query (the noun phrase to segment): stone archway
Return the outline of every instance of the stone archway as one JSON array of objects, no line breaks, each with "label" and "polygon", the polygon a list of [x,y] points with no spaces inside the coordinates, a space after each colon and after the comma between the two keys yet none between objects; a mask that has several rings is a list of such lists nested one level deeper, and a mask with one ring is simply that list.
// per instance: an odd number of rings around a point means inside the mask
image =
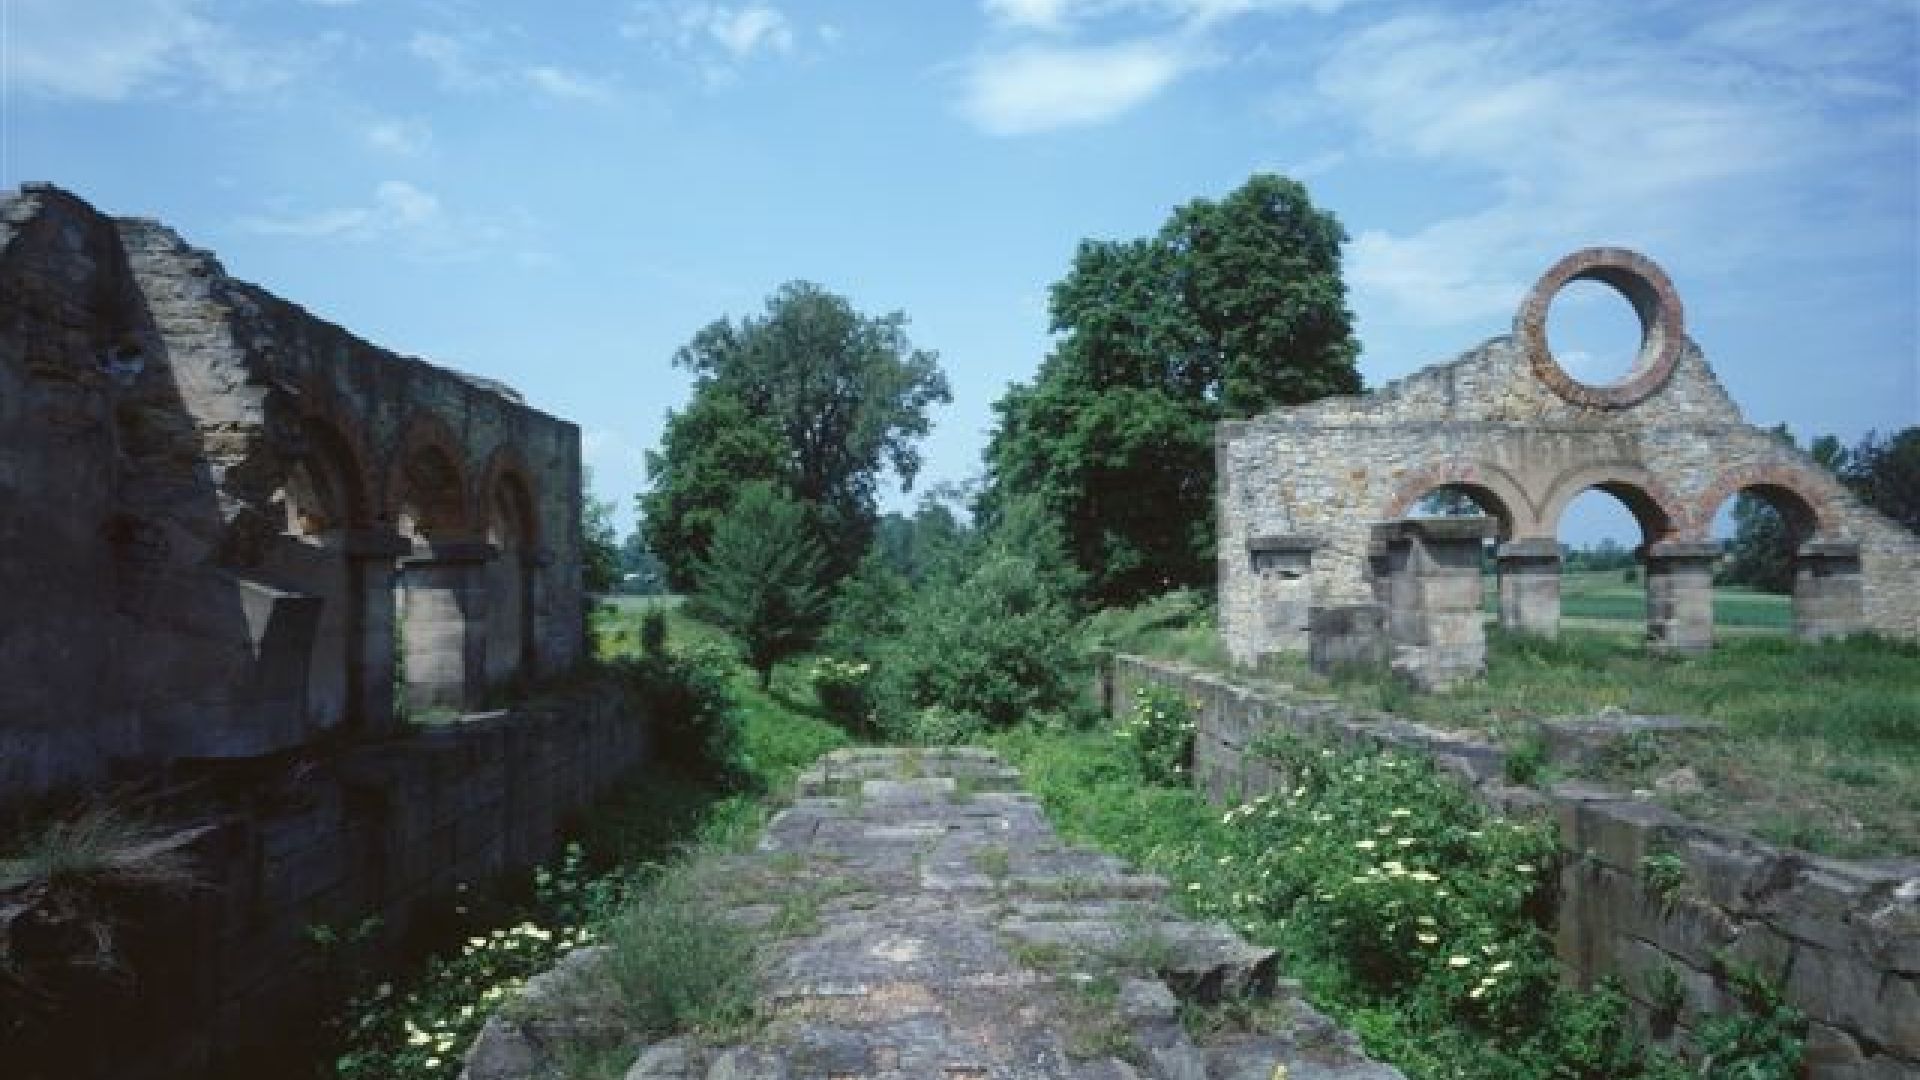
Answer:
[{"label": "stone archway", "polygon": [[406,547],[394,600],[402,677],[401,697],[410,715],[477,706],[485,689],[487,587],[483,571],[492,549],[479,539],[470,514],[467,474],[452,434],[435,418],[425,413],[414,418],[391,466],[386,512]]},{"label": "stone archway", "polygon": [[281,495],[285,519],[281,533],[268,548],[262,570],[265,577],[284,589],[318,599],[318,610],[305,664],[305,725],[321,730],[361,721],[361,696],[356,692],[366,630],[365,590],[360,588],[352,549],[355,534],[370,520],[366,480],[361,459],[350,437],[328,420],[309,415],[299,421],[298,455],[289,462]]},{"label": "stone archway", "polygon": [[535,618],[534,571],[541,558],[534,497],[524,468],[506,447],[493,454],[479,491],[486,512],[485,538],[494,555],[486,564],[485,581],[488,594],[485,677],[489,686],[506,685],[533,674]]},{"label": "stone archway", "polygon": [[1837,533],[1834,493],[1841,488],[1832,476],[1817,467],[1774,466],[1734,468],[1725,472],[1698,497],[1692,509],[1695,528],[1704,535],[1724,504],[1743,494],[1754,496],[1778,514],[1786,529],[1791,562],[1791,600],[1795,635],[1803,640],[1819,640],[1856,633],[1865,627],[1865,585],[1859,544]]},{"label": "stone archway", "polygon": [[[1593,248],[1571,254],[1550,267],[1520,305],[1512,332],[1366,394],[1278,409],[1251,420],[1223,422],[1216,431],[1220,626],[1229,651],[1242,664],[1273,648],[1302,648],[1305,642],[1271,642],[1271,588],[1262,581],[1284,545],[1296,576],[1286,602],[1314,609],[1378,603],[1375,525],[1400,520],[1422,495],[1439,487],[1463,488],[1491,510],[1502,539],[1503,568],[1516,584],[1503,590],[1507,624],[1549,633],[1557,624],[1559,554],[1554,531],[1568,504],[1582,491],[1598,488],[1623,501],[1641,527],[1648,573],[1651,642],[1656,648],[1691,650],[1711,643],[1711,575],[1720,550],[1706,539],[1712,512],[1736,490],[1758,490],[1804,508],[1813,525],[1805,552],[1812,575],[1853,576],[1862,592],[1860,625],[1903,636],[1920,636],[1920,600],[1907,582],[1920,577],[1920,539],[1860,504],[1802,454],[1745,420],[1685,330],[1684,311],[1672,280],[1648,258],[1619,248]],[[1572,377],[1547,346],[1548,310],[1562,287],[1575,280],[1596,280],[1620,292],[1638,315],[1642,339],[1633,367],[1616,382],[1594,386]],[[1826,602],[1845,586],[1808,586]]]}]

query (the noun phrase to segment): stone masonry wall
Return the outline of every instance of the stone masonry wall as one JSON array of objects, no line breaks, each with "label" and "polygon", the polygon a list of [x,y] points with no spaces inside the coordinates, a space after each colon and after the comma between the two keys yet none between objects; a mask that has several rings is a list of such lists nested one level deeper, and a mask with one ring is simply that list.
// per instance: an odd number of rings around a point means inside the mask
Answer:
[{"label": "stone masonry wall", "polygon": [[[293,763],[253,780],[249,806],[228,804],[215,819],[176,838],[204,876],[201,886],[179,895],[134,894],[119,911],[115,946],[130,978],[103,978],[56,1015],[55,1028],[32,1026],[45,1045],[5,1048],[6,1025],[0,1025],[0,1046],[14,1063],[45,1063],[56,1076],[164,1080],[179,1077],[284,1075],[287,1053],[313,1049],[332,987],[313,930],[330,927],[346,938],[370,915],[378,920],[372,939],[334,958],[378,959],[434,923],[448,928],[462,883],[481,893],[503,874],[522,874],[553,856],[564,821],[644,758],[648,724],[624,696],[600,685],[546,705],[413,732],[405,738]],[[24,928],[34,916],[22,897],[0,894],[0,946],[12,938],[15,962],[27,969]]]},{"label": "stone masonry wall", "polygon": [[[1156,686],[1175,692],[1192,705],[1197,723],[1194,780],[1214,801],[1232,802],[1292,786],[1269,762],[1250,752],[1261,734],[1285,732],[1356,746],[1381,746],[1426,755],[1501,814],[1552,815],[1567,853],[1560,870],[1556,950],[1568,976],[1582,984],[1613,976],[1656,1030],[1668,1022],[1683,1036],[1704,1018],[1740,1008],[1728,986],[1728,963],[1743,965],[1782,985],[1786,1000],[1811,1018],[1806,1075],[1815,1080],[1892,1080],[1920,1075],[1920,858],[1854,864],[1787,850],[1681,818],[1662,807],[1580,783],[1562,784],[1545,793],[1504,783],[1504,755],[1499,748],[1384,714],[1356,711],[1331,699],[1249,688],[1180,665],[1124,656],[1115,658],[1106,691],[1111,712],[1129,709],[1135,687]],[[1678,886],[1665,891],[1648,884],[1648,856],[1676,860],[1683,872]],[[1668,1016],[1663,985],[1680,993],[1678,1011]]]},{"label": "stone masonry wall", "polygon": [[[1673,318],[1660,347],[1667,363],[1638,373],[1620,387],[1590,388],[1574,384],[1524,334],[1538,298],[1557,288],[1565,274],[1549,273],[1510,335],[1490,340],[1449,363],[1433,366],[1365,395],[1332,398],[1217,427],[1220,626],[1235,660],[1251,664],[1263,650],[1303,646],[1304,634],[1278,639],[1262,621],[1262,580],[1250,553],[1265,537],[1288,536],[1314,544],[1307,578],[1312,606],[1352,604],[1374,599],[1368,568],[1370,526],[1405,516],[1421,497],[1442,486],[1465,486],[1500,523],[1502,541],[1553,540],[1566,505],[1593,486],[1617,495],[1635,513],[1646,543],[1706,540],[1721,506],[1742,490],[1755,490],[1794,517],[1808,518],[1808,539],[1859,543],[1866,628],[1901,637],[1920,637],[1920,538],[1866,507],[1807,455],[1746,422],[1678,321],[1678,301],[1667,292]],[[1568,257],[1597,276],[1619,263],[1651,276],[1659,273],[1638,256],[1603,249]]]},{"label": "stone masonry wall", "polygon": [[477,630],[456,642],[492,680],[554,674],[582,656],[578,428],[528,407],[506,388],[387,352],[225,273],[216,259],[153,221],[106,218],[77,197],[43,184],[0,195],[0,586],[8,616],[0,625],[0,805],[58,789],[142,776],[181,758],[245,758],[288,751],[342,728],[376,735],[392,726],[399,556],[458,545],[516,593],[494,606],[509,615],[486,656],[485,588],[453,593]]}]

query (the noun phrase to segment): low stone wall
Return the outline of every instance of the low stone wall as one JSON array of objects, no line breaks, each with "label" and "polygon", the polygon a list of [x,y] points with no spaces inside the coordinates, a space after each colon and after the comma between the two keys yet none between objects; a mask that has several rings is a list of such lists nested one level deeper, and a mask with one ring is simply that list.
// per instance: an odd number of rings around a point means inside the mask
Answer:
[{"label": "low stone wall", "polygon": [[[402,945],[447,929],[460,884],[482,891],[503,874],[525,872],[554,854],[563,823],[646,756],[647,724],[609,685],[546,705],[415,730],[403,738],[285,764],[270,776],[251,778],[221,797],[228,809],[171,841],[192,855],[205,883],[180,896],[131,895],[113,902],[117,953],[127,968],[116,977],[65,983],[81,1005],[20,1033],[0,1023],[0,1047],[9,1063],[32,1062],[22,1076],[150,1079],[278,1074],[290,1052],[316,1045],[332,977],[313,939],[317,928],[332,928],[345,938],[370,915],[380,920],[372,936],[336,959],[378,967]],[[0,953],[11,944],[14,963],[52,916],[23,893],[0,896]],[[39,970],[70,981],[74,971],[54,963]],[[6,1047],[9,1035],[30,1045]]]},{"label": "low stone wall", "polygon": [[1468,737],[1298,693],[1252,690],[1183,666],[1123,655],[1114,659],[1106,689],[1109,711],[1129,709],[1135,688],[1152,685],[1176,692],[1193,706],[1197,727],[1193,772],[1197,784],[1214,800],[1238,800],[1291,785],[1270,763],[1249,752],[1258,737],[1271,732],[1288,732],[1359,746],[1372,745],[1425,754],[1500,813],[1552,815],[1567,853],[1560,869],[1556,948],[1568,978],[1583,984],[1613,976],[1658,1033],[1670,1027],[1683,1038],[1702,1018],[1740,1008],[1729,987],[1729,971],[1743,967],[1780,984],[1787,1001],[1811,1018],[1806,1075],[1817,1080],[1889,1080],[1920,1075],[1920,857],[1852,864],[1787,850],[1682,818],[1662,807],[1583,783],[1560,784],[1545,793],[1504,783],[1504,752]]}]

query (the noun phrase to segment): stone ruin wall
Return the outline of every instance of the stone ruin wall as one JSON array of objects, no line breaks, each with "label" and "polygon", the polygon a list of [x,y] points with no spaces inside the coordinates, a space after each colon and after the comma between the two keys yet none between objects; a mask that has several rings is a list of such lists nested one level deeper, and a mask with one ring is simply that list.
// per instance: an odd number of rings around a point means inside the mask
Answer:
[{"label": "stone ruin wall", "polygon": [[[1858,542],[1862,603],[1859,627],[1899,637],[1920,637],[1920,540],[1864,505],[1808,455],[1745,421],[1702,355],[1678,326],[1678,301],[1660,276],[1673,316],[1669,365],[1662,370],[1637,370],[1625,383],[1632,395],[1573,384],[1550,361],[1542,365],[1528,341],[1525,308],[1513,335],[1494,338],[1450,362],[1425,369],[1373,392],[1276,410],[1253,420],[1220,424],[1217,435],[1220,624],[1235,660],[1252,664],[1262,651],[1304,649],[1306,607],[1365,603],[1377,597],[1368,563],[1373,525],[1405,517],[1420,498],[1443,486],[1462,485],[1497,507],[1500,541],[1554,541],[1560,515],[1576,495],[1596,485],[1620,496],[1640,521],[1646,544],[1707,542],[1716,512],[1741,489],[1753,489],[1813,518],[1810,541]],[[1655,276],[1659,271],[1630,253],[1598,249],[1568,257],[1574,269],[1549,274],[1535,294],[1542,314],[1551,293],[1588,263],[1624,262]],[[1255,570],[1255,549],[1273,543],[1299,547],[1291,581]]]},{"label": "stone ruin wall", "polygon": [[[1920,1075],[1920,869],[1911,858],[1856,862],[1813,856],[1681,817],[1662,806],[1582,782],[1560,783],[1543,792],[1506,783],[1505,751],[1465,733],[1444,731],[1322,697],[1239,686],[1227,678],[1155,659],[1116,656],[1100,692],[1113,716],[1131,708],[1137,687],[1159,687],[1189,703],[1196,723],[1192,780],[1212,801],[1227,804],[1293,788],[1295,781],[1255,749],[1262,738],[1279,734],[1426,757],[1497,814],[1549,819],[1563,844],[1553,915],[1555,952],[1569,978],[1583,986],[1611,977],[1659,1039],[1685,1043],[1706,1019],[1742,1010],[1730,968],[1741,965],[1779,985],[1785,1000],[1810,1018],[1804,1074],[1812,1080],[1892,1080]],[[1678,888],[1649,880],[1649,854],[1675,857],[1685,876]]]},{"label": "stone ruin wall", "polygon": [[147,772],[174,759],[254,757],[298,747],[339,728],[377,735],[395,726],[394,665],[404,662],[416,706],[470,707],[489,685],[566,669],[582,656],[578,428],[528,407],[506,388],[388,352],[226,273],[215,258],[154,221],[106,218],[75,196],[44,184],[0,195],[0,598],[0,802]]}]

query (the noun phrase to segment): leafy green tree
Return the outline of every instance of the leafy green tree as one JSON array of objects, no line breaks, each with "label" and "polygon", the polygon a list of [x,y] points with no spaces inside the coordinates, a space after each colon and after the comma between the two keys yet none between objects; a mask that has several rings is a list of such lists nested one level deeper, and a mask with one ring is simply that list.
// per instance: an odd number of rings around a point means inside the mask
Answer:
[{"label": "leafy green tree", "polygon": [[1910,529],[1920,532],[1920,426],[1911,426],[1889,436],[1870,431],[1851,451],[1847,451],[1839,469],[1843,482],[1868,505]]},{"label": "leafy green tree", "polygon": [[623,541],[619,554],[619,563],[624,591],[645,595],[659,593],[665,589],[665,567],[647,546],[643,530],[637,526]]},{"label": "leafy green tree", "polygon": [[990,520],[1012,495],[1037,495],[1063,526],[1073,560],[1088,576],[1093,596],[1118,603],[1177,585],[1209,582],[1213,574],[1213,426],[1218,421],[1361,388],[1339,260],[1345,233],[1333,215],[1313,207],[1303,186],[1279,176],[1257,175],[1218,203],[1202,198],[1177,209],[1154,238],[1119,242],[1082,242],[1069,273],[1051,292],[1052,329],[1062,335],[1032,384],[1014,386],[995,406],[999,421],[986,451],[990,482],[981,507]]},{"label": "leafy green tree", "polygon": [[793,281],[769,297],[764,315],[709,324],[675,355],[674,363],[695,374],[694,399],[685,412],[671,416],[661,452],[648,457],[654,488],[642,499],[649,544],[668,566],[670,579],[681,586],[710,541],[713,521],[727,506],[726,494],[744,480],[768,480],[809,508],[808,530],[824,544],[827,580],[836,580],[855,567],[870,542],[877,514],[876,495],[883,474],[890,473],[909,488],[921,465],[918,441],[929,431],[928,407],[952,399],[935,353],[912,347],[901,312],[872,318],[856,312],[847,300],[810,283]]},{"label": "leafy green tree", "polygon": [[818,542],[810,535],[807,510],[767,481],[754,481],[742,486],[731,508],[715,523],[708,553],[695,563],[696,590],[691,598],[695,614],[733,633],[744,645],[749,666],[758,673],[762,690],[770,685],[772,670],[778,662],[810,647],[828,615],[828,592],[822,581],[824,558]]},{"label": "leafy green tree", "polygon": [[696,562],[708,549],[716,522],[728,511],[741,484],[757,480],[772,482],[787,489],[787,455],[778,431],[727,391],[697,391],[684,411],[669,414],[660,450],[646,455],[651,488],[638,499],[644,543],[662,562],[670,588],[683,593],[694,588]]},{"label": "leafy green tree", "polygon": [[582,577],[583,588],[590,593],[605,593],[613,590],[620,581],[620,551],[613,519],[614,503],[596,498],[591,491],[591,471],[583,468],[581,497]]}]

